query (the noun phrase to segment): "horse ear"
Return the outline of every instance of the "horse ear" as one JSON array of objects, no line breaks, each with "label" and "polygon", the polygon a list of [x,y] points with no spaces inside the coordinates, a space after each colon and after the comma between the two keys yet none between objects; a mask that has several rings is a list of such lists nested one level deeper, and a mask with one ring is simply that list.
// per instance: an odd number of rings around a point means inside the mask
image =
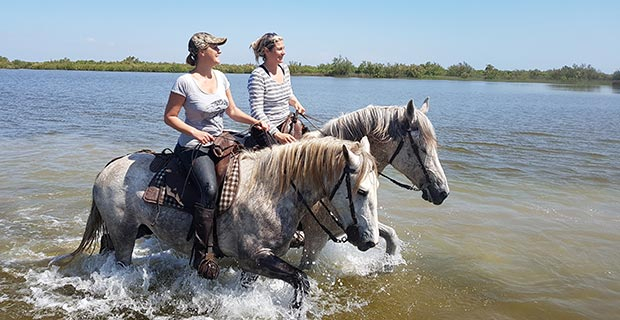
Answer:
[{"label": "horse ear", "polygon": [[357,168],[360,164],[360,156],[353,153],[344,143],[343,145],[343,153],[345,160],[347,164],[350,168]]},{"label": "horse ear", "polygon": [[406,113],[407,119],[411,122],[413,122],[415,119],[415,106],[412,98],[408,103],[406,109]]},{"label": "horse ear", "polygon": [[430,105],[429,104],[430,97],[426,97],[426,99],[424,101],[422,107],[421,105],[420,111],[425,114],[427,113]]},{"label": "horse ear", "polygon": [[344,143],[342,147],[343,149],[343,153],[346,163],[349,164],[351,162],[350,157],[349,151],[345,144]]},{"label": "horse ear", "polygon": [[370,148],[369,140],[368,140],[367,136],[364,136],[360,141],[360,143],[362,147],[363,150],[368,153],[371,153]]}]

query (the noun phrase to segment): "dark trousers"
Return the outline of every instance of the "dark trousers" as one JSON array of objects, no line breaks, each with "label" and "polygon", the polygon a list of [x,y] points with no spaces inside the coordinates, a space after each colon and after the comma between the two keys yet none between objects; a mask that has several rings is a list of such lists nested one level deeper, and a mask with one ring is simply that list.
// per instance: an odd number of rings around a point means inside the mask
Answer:
[{"label": "dark trousers", "polygon": [[200,188],[201,198],[200,205],[205,208],[214,210],[218,189],[215,167],[218,159],[213,152],[211,146],[206,146],[187,148],[177,144],[175,148],[174,152],[179,155],[184,167],[189,171],[194,183]]}]

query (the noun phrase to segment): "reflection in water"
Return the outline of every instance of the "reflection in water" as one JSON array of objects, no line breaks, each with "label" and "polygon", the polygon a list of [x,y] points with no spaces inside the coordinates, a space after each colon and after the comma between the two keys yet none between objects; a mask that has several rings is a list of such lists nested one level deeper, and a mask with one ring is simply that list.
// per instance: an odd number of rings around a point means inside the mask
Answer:
[{"label": "reflection in water", "polygon": [[603,85],[581,84],[547,84],[548,87],[554,90],[568,91],[587,92],[613,93],[620,93],[620,81],[616,80],[609,85]]},{"label": "reflection in water", "polygon": [[598,85],[584,84],[548,84],[548,86],[552,89],[556,90],[571,91],[594,92],[603,92],[605,91],[603,90],[607,88],[607,86]]},{"label": "reflection in water", "polygon": [[616,80],[612,81],[612,92],[615,93],[620,94],[620,80]]}]

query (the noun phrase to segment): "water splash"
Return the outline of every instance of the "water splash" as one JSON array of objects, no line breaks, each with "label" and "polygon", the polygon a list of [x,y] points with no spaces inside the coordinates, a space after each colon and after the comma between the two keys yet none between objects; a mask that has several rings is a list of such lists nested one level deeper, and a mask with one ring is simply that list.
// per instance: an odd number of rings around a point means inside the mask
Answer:
[{"label": "water splash", "polygon": [[[81,256],[67,266],[61,268],[54,266],[44,270],[28,270],[24,276],[27,288],[31,291],[22,300],[33,307],[36,314],[52,314],[72,319],[89,318],[136,318],[145,317],[151,319],[189,318],[200,319],[284,319],[310,316],[319,318],[332,314],[353,311],[367,305],[367,301],[349,290],[343,292],[339,277],[362,276],[383,272],[385,264],[395,265],[405,263],[400,255],[389,258],[385,256],[385,248],[381,246],[363,253],[348,245],[328,244],[319,259],[320,263],[309,274],[312,289],[306,303],[298,313],[290,308],[294,293],[292,287],[283,281],[260,277],[250,289],[240,286],[241,272],[234,262],[222,260],[222,272],[216,281],[208,281],[199,277],[189,265],[186,257],[180,256],[170,250],[162,250],[157,239],[150,239],[136,245],[132,266],[126,267],[119,266],[112,255]],[[292,252],[286,259],[294,262],[298,253]]]}]

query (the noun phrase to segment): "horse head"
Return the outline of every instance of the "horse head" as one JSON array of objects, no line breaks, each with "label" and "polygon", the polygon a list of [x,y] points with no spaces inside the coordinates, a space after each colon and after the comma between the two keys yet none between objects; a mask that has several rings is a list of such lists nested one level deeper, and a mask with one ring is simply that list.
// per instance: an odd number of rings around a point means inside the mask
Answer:
[{"label": "horse head", "polygon": [[401,129],[402,137],[397,148],[392,157],[390,163],[401,172],[421,190],[423,199],[438,205],[442,203],[449,194],[449,186],[437,153],[437,141],[432,124],[426,115],[429,108],[429,98],[426,98],[422,106],[418,110],[414,105],[413,100],[408,101],[404,114],[404,120],[401,124]]},{"label": "horse head", "polygon": [[375,246],[379,240],[379,236],[377,208],[377,190],[379,185],[374,157],[370,153],[369,140],[365,137],[359,142],[343,144],[342,149],[345,164],[342,175],[334,187],[330,197],[331,203],[336,209],[343,228],[347,235],[347,240],[357,247],[360,251],[365,251]]}]

